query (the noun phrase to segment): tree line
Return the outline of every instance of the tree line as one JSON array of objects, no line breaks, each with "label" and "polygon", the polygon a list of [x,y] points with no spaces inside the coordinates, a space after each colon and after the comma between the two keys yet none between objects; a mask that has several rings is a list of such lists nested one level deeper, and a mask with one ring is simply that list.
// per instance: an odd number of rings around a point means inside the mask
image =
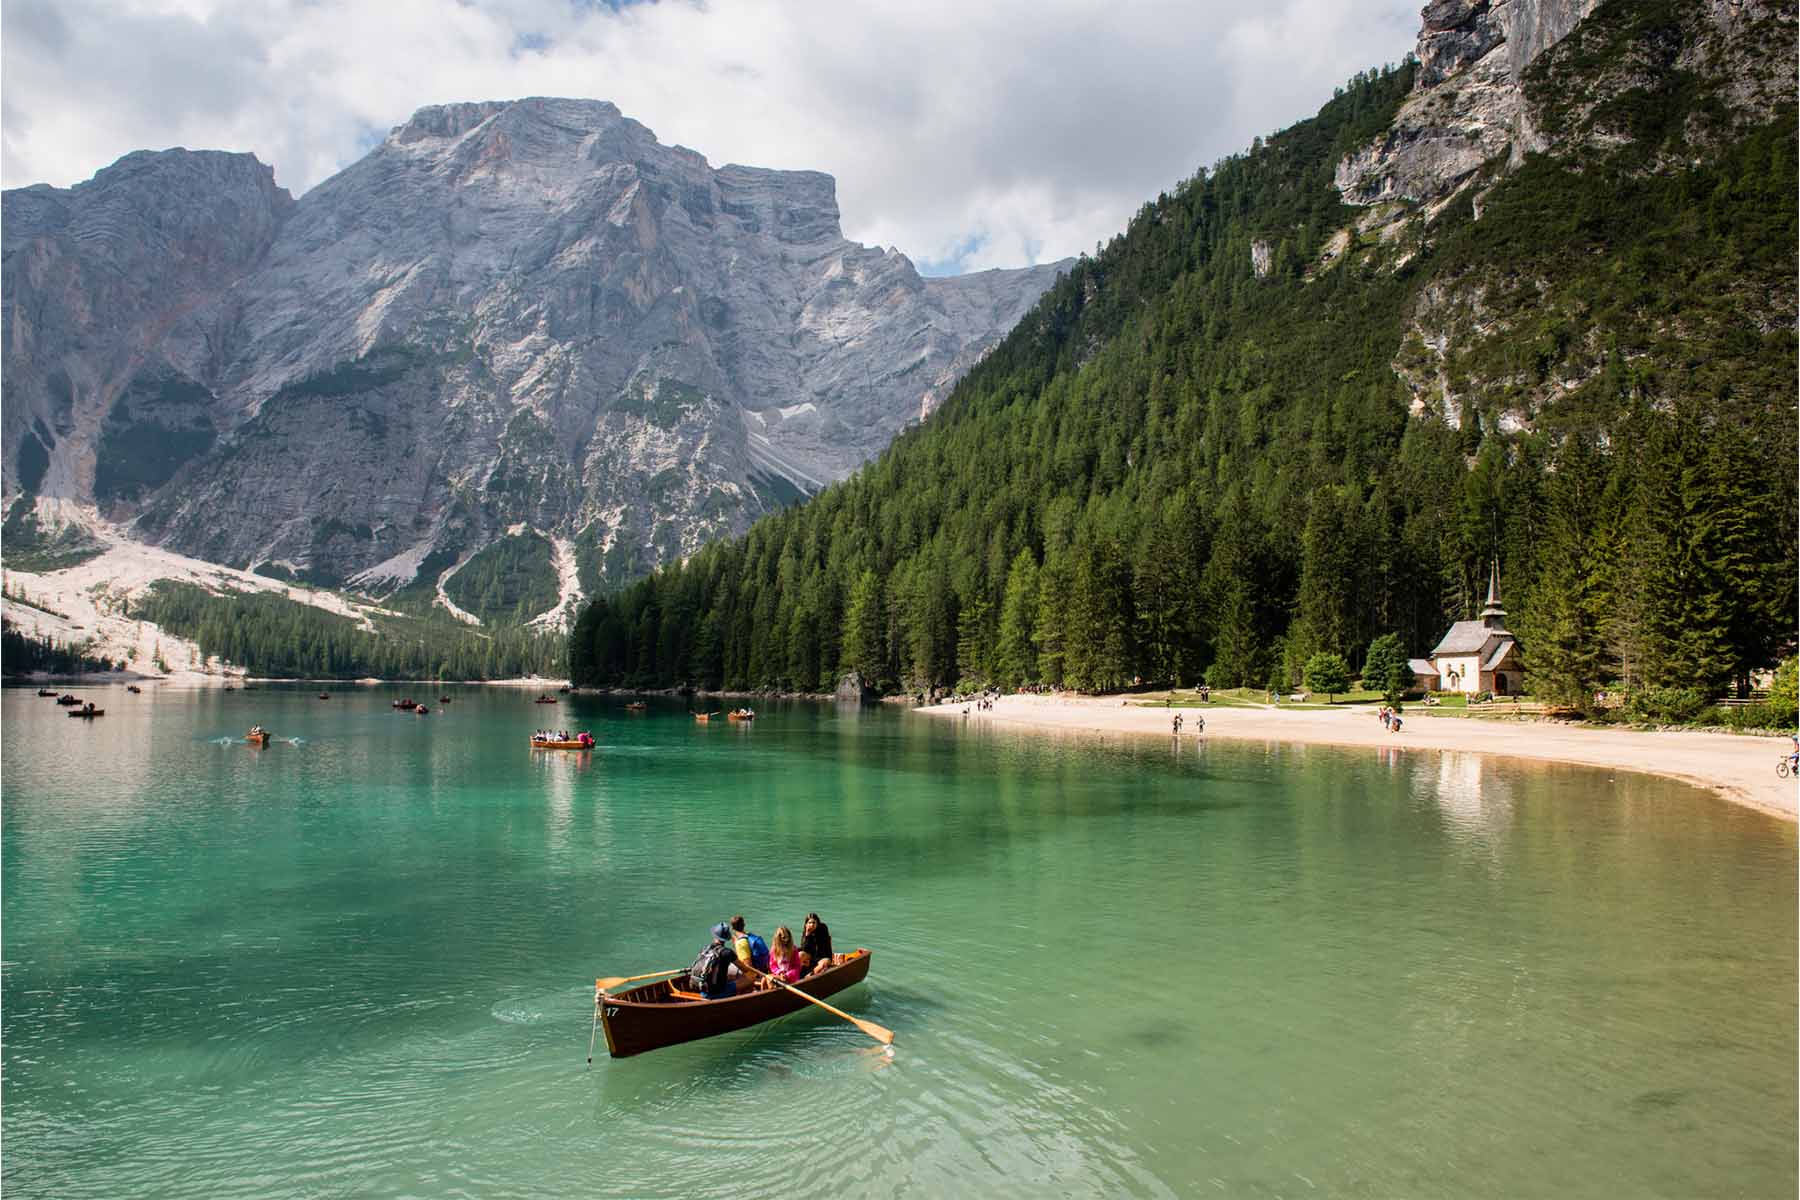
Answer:
[{"label": "tree line", "polygon": [[[1647,171],[1641,145],[1567,162],[1543,155],[1490,188],[1478,219],[1468,195],[1444,210],[1408,258],[1357,242],[1333,265],[1320,259],[1326,240],[1359,219],[1330,186],[1336,161],[1388,124],[1413,75],[1406,65],[1360,76],[1319,114],[1146,204],[1120,236],[1076,266],[955,390],[941,410],[849,480],[585,608],[568,643],[571,674],[581,684],[829,690],[846,672],[883,691],[1037,683],[1100,691],[1139,682],[1292,688],[1316,654],[1339,654],[1353,670],[1383,634],[1422,656],[1452,620],[1472,615],[1496,557],[1534,691],[1579,704],[1605,683],[1718,692],[1779,657],[1795,631],[1794,110],[1719,147],[1684,147],[1686,167]],[[1397,375],[1423,295],[1433,286],[1481,296],[1494,337],[1463,329],[1443,366],[1459,419]],[[1260,274],[1250,252],[1257,241],[1273,248]]]},{"label": "tree line", "polygon": [[562,674],[566,639],[559,633],[517,627],[484,630],[445,618],[373,616],[374,628],[365,628],[355,620],[271,593],[214,594],[192,584],[161,580],[129,604],[128,614],[195,642],[203,655],[239,665],[257,675],[274,678],[354,678],[471,680]]}]

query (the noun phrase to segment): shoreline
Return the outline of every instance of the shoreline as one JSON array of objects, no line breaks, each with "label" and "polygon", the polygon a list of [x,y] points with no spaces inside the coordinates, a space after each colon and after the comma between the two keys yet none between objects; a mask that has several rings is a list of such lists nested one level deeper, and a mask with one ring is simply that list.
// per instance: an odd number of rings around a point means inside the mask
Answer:
[{"label": "shoreline", "polygon": [[1205,737],[1250,741],[1278,741],[1353,747],[1455,751],[1632,771],[1670,778],[1706,789],[1725,800],[1795,824],[1800,783],[1775,775],[1775,760],[1790,750],[1786,738],[1702,731],[1653,731],[1583,728],[1554,722],[1512,723],[1435,720],[1421,717],[1404,721],[1400,734],[1389,734],[1377,723],[1373,707],[1360,705],[1335,711],[1210,706],[1164,709],[1131,704],[1120,697],[1006,695],[985,712],[960,701],[913,709],[931,717],[960,717],[970,707],[969,719],[1033,728],[1169,737],[1171,717],[1179,711],[1190,725],[1196,716],[1206,717]]}]

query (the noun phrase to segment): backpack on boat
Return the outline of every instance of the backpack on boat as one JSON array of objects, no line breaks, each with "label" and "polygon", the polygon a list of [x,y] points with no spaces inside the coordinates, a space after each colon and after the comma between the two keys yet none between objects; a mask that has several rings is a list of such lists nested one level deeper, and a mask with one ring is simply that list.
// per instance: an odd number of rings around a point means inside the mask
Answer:
[{"label": "backpack on boat", "polygon": [[747,936],[751,952],[751,965],[755,970],[766,973],[769,968],[770,951],[766,942],[760,935],[750,932]]},{"label": "backpack on boat", "polygon": [[735,960],[735,954],[730,943],[715,942],[702,950],[690,967],[688,974],[690,984],[704,995],[722,993],[729,978],[729,967]]}]

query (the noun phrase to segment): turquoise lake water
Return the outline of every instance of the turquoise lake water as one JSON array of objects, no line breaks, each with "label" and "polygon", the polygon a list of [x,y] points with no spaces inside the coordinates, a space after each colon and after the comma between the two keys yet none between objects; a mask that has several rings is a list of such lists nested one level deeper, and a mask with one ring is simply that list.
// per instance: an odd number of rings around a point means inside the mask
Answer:
[{"label": "turquoise lake water", "polygon": [[[1796,848],[1795,827],[1650,777],[1427,753],[1035,735],[872,708],[765,704],[755,726],[697,725],[669,701],[638,718],[599,698],[538,707],[511,689],[448,688],[455,702],[421,719],[388,707],[403,690],[434,702],[444,688],[349,688],[319,702],[316,687],[229,693],[87,689],[109,715],[84,723],[25,690],[6,690],[3,715],[3,1188],[9,1197],[1116,1195],[1274,1197],[1792,1197],[1796,1191]],[[894,1055],[821,1012],[631,1059],[586,1062],[593,978],[686,966],[714,922],[741,910],[764,935],[815,908],[840,945],[873,948],[871,979],[836,1002],[897,1032]],[[540,723],[594,729],[601,746],[590,754],[532,753],[524,739]],[[279,740],[260,751],[232,741],[260,720]]]}]

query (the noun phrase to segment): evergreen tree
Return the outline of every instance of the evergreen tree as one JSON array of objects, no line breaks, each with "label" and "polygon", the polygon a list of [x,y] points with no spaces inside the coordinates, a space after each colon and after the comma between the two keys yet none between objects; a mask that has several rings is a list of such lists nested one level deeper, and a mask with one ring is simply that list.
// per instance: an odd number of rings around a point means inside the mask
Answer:
[{"label": "evergreen tree", "polygon": [[1007,572],[998,635],[997,659],[999,680],[1005,687],[1014,688],[1037,680],[1037,651],[1034,639],[1039,587],[1037,562],[1029,549],[1020,549]]}]

